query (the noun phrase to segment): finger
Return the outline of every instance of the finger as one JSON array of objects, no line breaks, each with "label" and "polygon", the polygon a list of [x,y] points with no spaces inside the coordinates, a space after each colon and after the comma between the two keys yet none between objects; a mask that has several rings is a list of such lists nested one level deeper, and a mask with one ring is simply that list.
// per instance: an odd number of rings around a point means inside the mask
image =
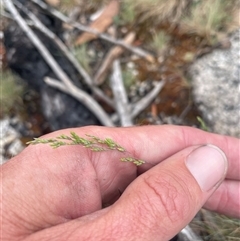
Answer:
[{"label": "finger", "polygon": [[126,190],[118,201],[111,207],[101,211],[96,214],[90,215],[71,222],[57,226],[52,229],[44,230],[30,237],[33,240],[44,240],[48,237],[52,237],[56,234],[64,238],[68,237],[68,240],[98,240],[104,238],[104,240],[142,240],[146,241],[159,240],[168,240],[178,233],[183,227],[187,225],[215,190],[219,184],[224,178],[227,168],[227,160],[222,151],[215,147],[211,146],[202,146],[200,147],[190,147],[174,155],[138,177]]},{"label": "finger", "polygon": [[204,206],[206,208],[212,211],[215,211],[228,216],[238,218],[240,217],[240,183],[239,181],[225,180],[209,199]]},{"label": "finger", "polygon": [[[212,144],[217,146],[226,153],[226,155],[229,161],[229,167],[227,175],[227,178],[231,179],[240,180],[240,140],[236,138],[224,136],[206,132],[195,128],[178,126],[164,125],[159,126],[147,126],[123,128],[92,127],[88,127],[62,130],[51,134],[52,137],[63,133],[67,134],[71,131],[73,131],[80,135],[90,134],[102,138],[110,137],[111,138],[122,146],[126,148],[128,152],[132,154],[136,157],[146,161],[151,165],[142,165],[140,168],[140,172],[147,171],[151,166],[155,165],[181,150],[187,147],[195,145]],[[107,159],[105,155],[103,159]]]}]

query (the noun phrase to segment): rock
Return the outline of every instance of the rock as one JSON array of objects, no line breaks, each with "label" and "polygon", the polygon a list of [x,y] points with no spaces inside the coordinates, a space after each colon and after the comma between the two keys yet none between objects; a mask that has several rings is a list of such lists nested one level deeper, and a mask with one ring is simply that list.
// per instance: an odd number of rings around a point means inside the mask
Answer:
[{"label": "rock", "polygon": [[231,47],[228,49],[218,49],[209,54],[204,56],[196,61],[189,69],[189,74],[192,81],[193,93],[194,99],[197,104],[199,109],[202,114],[202,117],[211,131],[221,134],[234,136],[236,137],[240,137],[240,61],[240,29],[239,29],[230,36]]},{"label": "rock", "polygon": [[24,148],[24,147],[19,138],[20,138],[20,133],[19,133],[15,130],[11,124],[12,120],[13,119],[7,118],[5,118],[1,120],[0,121],[1,130],[0,135],[0,165],[7,161],[9,158],[10,157],[14,156],[21,152]]}]

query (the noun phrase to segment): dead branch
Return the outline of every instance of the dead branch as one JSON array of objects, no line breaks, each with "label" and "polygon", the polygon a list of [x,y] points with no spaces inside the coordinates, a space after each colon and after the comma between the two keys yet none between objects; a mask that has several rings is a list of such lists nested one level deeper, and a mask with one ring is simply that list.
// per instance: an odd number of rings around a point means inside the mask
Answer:
[{"label": "dead branch", "polygon": [[11,14],[7,13],[2,7],[0,10],[0,17],[5,17],[5,18],[13,20],[13,16],[12,18]]},{"label": "dead branch", "polygon": [[32,21],[32,22],[36,28],[56,43],[56,44],[65,55],[67,58],[73,65],[79,73],[83,78],[85,82],[88,86],[94,93],[95,94],[109,105],[114,108],[114,106],[113,101],[104,94],[100,89],[93,85],[93,81],[90,76],[87,72],[80,64],[68,49],[66,46],[58,36],[51,31],[43,24],[41,22],[35,15],[26,8],[19,2],[14,0],[14,4],[24,12]]},{"label": "dead branch", "polygon": [[165,83],[166,82],[163,81],[159,82],[155,82],[155,86],[154,89],[143,98],[135,104],[132,108],[132,118],[136,117],[139,113],[140,113],[146,108],[150,105],[150,104],[156,97],[162,89]]},{"label": "dead branch", "polygon": [[131,46],[132,45],[127,44],[122,40],[118,40],[106,34],[102,33],[76,22],[72,22],[71,19],[55,9],[49,6],[40,0],[30,0],[40,6],[43,9],[47,11],[57,18],[79,30],[93,34],[100,38],[109,42],[113,44],[118,45],[145,59],[150,62],[154,62],[154,57],[149,53],[140,48]]},{"label": "dead branch", "polygon": [[[78,88],[74,85],[66,74],[52,56],[50,52],[48,50],[43,44],[21,16],[18,11],[15,7],[12,2],[12,0],[4,0],[4,4],[12,15],[15,20],[23,31],[28,37],[41,54],[42,56],[52,69],[53,71],[56,75],[62,82],[62,83],[68,91],[70,93],[72,92],[75,97],[77,92],[78,94]],[[93,113],[98,117],[102,124],[106,125],[107,126],[113,126],[112,122],[108,116],[102,108],[96,101],[92,99],[91,104],[92,105],[93,105],[94,102],[94,107],[97,107],[98,111]],[[87,106],[90,110],[93,110],[91,106]],[[86,92],[84,96],[88,95],[86,94]],[[88,96],[89,97],[88,99],[92,97]]]},{"label": "dead branch", "polygon": [[32,42],[52,69],[58,78],[65,83],[66,86],[71,86],[71,82],[67,75],[66,74],[61,68],[52,56],[48,50],[39,39],[36,35],[26,23],[24,19],[21,16],[18,11],[15,7],[12,2],[12,0],[4,0],[5,5],[11,13],[13,17],[23,31],[28,37]]},{"label": "dead branch", "polygon": [[113,70],[112,75],[110,79],[111,86],[114,96],[115,103],[119,118],[120,118],[121,126],[132,126],[133,124],[131,116],[129,110],[128,100],[125,88],[123,82],[120,64],[119,61],[120,60],[114,60],[113,65]]},{"label": "dead branch", "polygon": [[44,81],[50,86],[55,88],[61,91],[70,95],[82,103],[97,116],[100,121],[106,126],[114,126],[114,125],[106,113],[102,109],[95,100],[88,95],[88,94],[75,86],[72,87],[71,90],[65,87],[64,83],[49,77],[45,77]]},{"label": "dead branch", "polygon": [[[119,46],[115,46],[110,50],[102,63],[96,74],[94,78],[94,84],[97,85],[101,85],[106,77],[107,74],[112,65],[113,61],[119,57],[123,52],[124,50],[123,48]],[[135,33],[131,32],[124,38],[124,41],[129,44],[133,42],[135,38]]]},{"label": "dead branch", "polygon": [[[132,119],[136,117],[146,108],[150,105],[150,104],[156,97],[162,89],[165,83],[166,82],[163,81],[159,82],[155,82],[155,86],[154,89],[143,98],[135,104],[130,106],[131,112],[131,117]],[[117,114],[113,114],[111,118],[113,122],[116,122],[119,118]]]}]

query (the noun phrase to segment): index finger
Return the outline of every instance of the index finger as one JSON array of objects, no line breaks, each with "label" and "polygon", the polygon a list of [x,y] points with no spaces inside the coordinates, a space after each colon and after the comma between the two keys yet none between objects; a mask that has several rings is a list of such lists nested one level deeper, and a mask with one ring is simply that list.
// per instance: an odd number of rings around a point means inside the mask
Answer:
[{"label": "index finger", "polygon": [[[203,131],[195,128],[183,126],[162,125],[160,126],[146,126],[122,128],[97,127],[86,127],[71,129],[70,130],[75,132],[80,135],[85,134],[91,134],[101,138],[111,137],[111,138],[122,146],[135,157],[146,161],[150,165],[142,165],[140,168],[141,171],[146,171],[151,166],[155,165],[181,150],[190,146],[206,144],[212,144],[217,146],[225,152],[229,162],[229,167],[227,175],[227,178],[231,179],[240,180],[240,140],[236,138],[232,137],[215,134]],[[69,133],[69,130],[58,131],[62,133]]]}]

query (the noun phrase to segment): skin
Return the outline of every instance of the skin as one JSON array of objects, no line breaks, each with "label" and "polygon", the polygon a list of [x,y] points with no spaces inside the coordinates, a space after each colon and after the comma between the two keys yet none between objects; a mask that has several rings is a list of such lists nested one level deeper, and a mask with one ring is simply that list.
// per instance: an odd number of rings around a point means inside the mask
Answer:
[{"label": "skin", "polygon": [[[188,224],[201,207],[234,217],[240,218],[240,143],[239,139],[205,132],[194,128],[173,126],[151,126],[126,128],[86,127],[62,130],[49,134],[43,138],[55,137],[61,134],[69,134],[71,130],[81,136],[88,134],[103,138],[110,137],[117,143],[124,147],[135,157],[146,160],[147,164],[137,167],[131,163],[124,163],[119,161],[122,154],[116,151],[96,153],[80,146],[66,146],[55,149],[41,144],[29,146],[21,153],[6,163],[1,168],[2,185],[1,192],[1,208],[2,215],[1,240],[32,240],[149,240],[168,240],[175,235]],[[190,153],[200,146],[207,144],[217,145],[227,156],[229,166],[225,177],[218,189],[205,192],[201,189],[185,165],[185,160]],[[102,210],[102,205],[108,206]]]}]

